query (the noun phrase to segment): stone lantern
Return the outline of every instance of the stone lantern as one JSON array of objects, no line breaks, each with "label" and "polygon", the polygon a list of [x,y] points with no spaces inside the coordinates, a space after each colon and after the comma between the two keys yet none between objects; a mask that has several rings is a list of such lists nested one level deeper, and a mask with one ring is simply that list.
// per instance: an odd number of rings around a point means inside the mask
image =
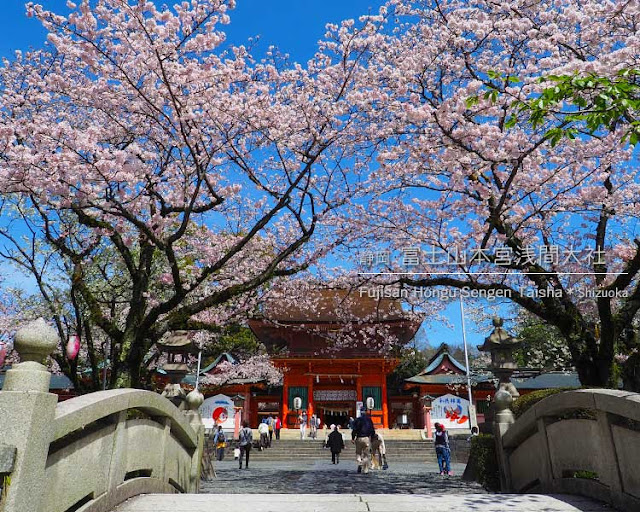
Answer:
[{"label": "stone lantern", "polygon": [[182,388],[180,383],[189,371],[187,363],[188,355],[197,353],[197,348],[192,342],[187,331],[175,331],[156,343],[157,346],[160,351],[167,354],[167,362],[162,366],[162,370],[166,373],[169,378],[169,382],[165,387],[162,394],[170,400],[177,406],[183,404],[186,398],[186,393]]},{"label": "stone lantern", "polygon": [[494,329],[490,335],[486,337],[483,345],[477,347],[479,351],[490,352],[491,356],[491,364],[489,368],[492,372],[499,380],[499,384],[498,389],[507,391],[514,399],[518,397],[519,393],[511,381],[511,376],[517,369],[517,364],[514,359],[513,354],[514,350],[521,346],[523,341],[511,335],[503,328],[503,319],[499,317],[494,317],[493,321]]}]

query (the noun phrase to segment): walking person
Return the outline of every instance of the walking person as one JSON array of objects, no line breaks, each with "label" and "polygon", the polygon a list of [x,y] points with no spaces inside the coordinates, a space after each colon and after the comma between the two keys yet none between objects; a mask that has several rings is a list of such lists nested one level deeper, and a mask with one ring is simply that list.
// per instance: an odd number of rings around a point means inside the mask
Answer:
[{"label": "walking person", "polygon": [[272,442],[273,438],[275,421],[271,415],[269,415],[267,419],[268,428],[269,430],[268,446],[270,449]]},{"label": "walking person", "polygon": [[303,411],[299,416],[298,418],[300,431],[300,436],[301,440],[304,440],[306,436],[307,415],[306,411]]},{"label": "walking person", "polygon": [[382,434],[378,432],[379,433],[374,434],[371,441],[372,465],[373,469],[379,469],[381,468],[385,470],[388,469],[388,466],[386,458],[386,448]]},{"label": "walking person", "polygon": [[358,465],[357,470],[358,473],[368,473],[371,465],[371,439],[375,433],[375,431],[372,420],[367,414],[367,410],[363,407],[360,417],[355,420],[352,431],[352,443],[355,443],[356,453],[356,461]]},{"label": "walking person", "polygon": [[326,446],[331,450],[332,460],[332,464],[339,464],[339,458],[341,451],[345,448],[344,440],[340,431],[338,425],[332,425],[330,430],[332,430],[327,439]]},{"label": "walking person", "polygon": [[214,442],[216,457],[216,461],[222,461],[224,457],[224,453],[226,446],[226,438],[221,425],[219,425],[217,430],[214,436]]},{"label": "walking person", "polygon": [[323,448],[328,448],[328,437],[330,433],[334,430],[336,425],[335,424],[331,424],[331,425],[327,431],[327,426],[325,423],[324,428],[324,432]]},{"label": "walking person", "polygon": [[448,434],[445,430],[443,425],[439,423],[435,423],[435,427],[434,444],[440,471],[440,475],[453,475],[450,466],[450,448]]},{"label": "walking person", "polygon": [[317,436],[317,431],[319,421],[316,415],[317,414],[313,414],[310,419],[310,438],[315,440]]},{"label": "walking person", "polygon": [[239,435],[238,444],[240,449],[239,464],[239,468],[242,469],[243,456],[246,457],[245,467],[248,469],[249,459],[252,443],[253,439],[252,432],[246,419],[243,423],[243,428],[240,430]]},{"label": "walking person", "polygon": [[260,437],[259,445],[260,447],[260,452],[267,448],[269,443],[268,439],[269,431],[269,427],[265,419],[258,425],[258,430]]},{"label": "walking person", "polygon": [[279,416],[275,418],[275,422],[274,426],[275,430],[276,440],[279,440],[280,438],[280,431],[282,427],[282,423],[279,417]]}]

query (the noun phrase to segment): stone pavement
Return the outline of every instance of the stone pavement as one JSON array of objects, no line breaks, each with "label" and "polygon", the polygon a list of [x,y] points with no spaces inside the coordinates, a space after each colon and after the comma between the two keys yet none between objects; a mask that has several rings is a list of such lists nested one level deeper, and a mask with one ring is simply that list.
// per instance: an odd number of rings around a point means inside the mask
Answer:
[{"label": "stone pavement", "polygon": [[439,476],[437,465],[409,462],[391,463],[388,471],[373,471],[368,474],[357,474],[355,462],[346,458],[338,465],[332,465],[329,460],[302,460],[288,462],[263,460],[250,461],[250,469],[239,470],[237,461],[229,458],[216,464],[217,479],[202,484],[201,495],[150,495],[134,498],[117,508],[115,512],[210,512],[216,510],[236,512],[405,512],[451,510],[457,512],[610,512],[612,509],[584,498],[572,496],[514,495],[487,493],[480,485],[462,481],[463,464],[453,464],[454,477]]},{"label": "stone pavement", "polygon": [[465,464],[452,464],[455,477],[443,477],[439,475],[437,465],[407,462],[397,463],[389,460],[390,468],[385,471],[380,470],[372,471],[367,475],[357,474],[355,461],[343,457],[339,465],[334,465],[328,460],[302,460],[295,462],[286,462],[262,460],[250,461],[250,469],[238,470],[238,462],[230,458],[216,464],[217,478],[202,484],[201,493],[225,494],[230,493],[284,493],[343,494],[356,493],[427,494],[435,492],[458,493],[485,493],[484,489],[478,484],[461,481],[460,476],[464,470]]},{"label": "stone pavement", "polygon": [[423,511],[490,512],[599,512],[612,510],[583,498],[566,496],[478,494],[453,495],[449,494],[414,495],[364,494],[242,494],[207,495],[150,495],[134,498],[117,508],[115,512],[210,512],[218,510],[233,512],[410,512]]}]

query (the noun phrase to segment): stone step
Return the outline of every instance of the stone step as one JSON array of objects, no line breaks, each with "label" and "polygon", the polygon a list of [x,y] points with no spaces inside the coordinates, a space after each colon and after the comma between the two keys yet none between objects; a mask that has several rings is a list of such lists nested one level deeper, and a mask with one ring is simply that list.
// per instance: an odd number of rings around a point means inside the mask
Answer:
[{"label": "stone step", "polygon": [[143,495],[131,499],[116,508],[116,512],[210,512],[216,510],[227,510],[237,512],[281,512],[289,510],[300,512],[333,512],[338,510],[353,512],[414,512],[418,510],[447,510],[497,512],[528,511],[563,512],[577,512],[582,511],[597,512],[610,510],[607,506],[588,499],[575,496],[561,495],[551,496],[535,494],[505,494],[497,495],[476,493],[462,494],[443,493],[422,495],[418,494],[240,494]]},{"label": "stone step", "polygon": [[[377,429],[376,431],[381,433],[386,441],[389,440],[419,440],[423,439],[425,434],[422,429]],[[299,440],[300,434],[299,429],[281,429],[280,435],[282,440]],[[340,429],[344,436],[350,438],[351,436],[351,429]],[[470,431],[462,429],[454,433],[465,436],[470,435]],[[324,438],[325,432],[322,428],[318,430],[318,438]],[[257,429],[254,429],[254,438],[260,438]],[[309,435],[309,429],[307,429],[307,435]]]},{"label": "stone step", "polygon": [[[313,440],[273,440],[271,445],[285,445],[289,447],[312,446],[321,446],[324,442],[324,438]],[[433,441],[411,440],[389,440],[385,439],[385,444],[388,446],[401,446],[405,447],[426,446],[433,447]],[[350,443],[351,439],[346,437],[344,439],[345,443]],[[260,439],[258,438],[254,438],[254,443]]]}]

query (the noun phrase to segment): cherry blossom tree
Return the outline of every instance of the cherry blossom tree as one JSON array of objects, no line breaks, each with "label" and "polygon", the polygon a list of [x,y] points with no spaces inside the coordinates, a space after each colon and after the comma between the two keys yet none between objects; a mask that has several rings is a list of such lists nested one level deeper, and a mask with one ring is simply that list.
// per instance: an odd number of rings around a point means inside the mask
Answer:
[{"label": "cherry blossom tree", "polygon": [[[273,53],[256,63],[245,46],[228,46],[222,27],[227,23],[234,0],[196,0],[161,9],[152,2],[125,0],[84,0],[77,5],[69,1],[70,14],[61,15],[30,3],[27,14],[38,19],[47,31],[51,51],[20,52],[0,69],[0,186],[5,202],[28,216],[31,228],[69,271],[73,291],[82,302],[91,325],[101,330],[111,343],[113,358],[122,364],[116,385],[140,385],[142,361],[150,346],[170,329],[216,329],[242,311],[251,311],[266,284],[309,267],[344,238],[333,218],[358,191],[377,141],[368,136],[360,114],[370,105],[354,82],[366,54],[355,44],[324,46],[307,66],[285,64]],[[115,280],[126,284],[114,311],[101,295]],[[113,263],[91,267],[105,253]],[[358,34],[374,32],[366,26]]]},{"label": "cherry blossom tree", "polygon": [[525,310],[518,315],[514,332],[516,336],[524,342],[516,351],[514,356],[520,367],[527,368],[534,368],[550,370],[569,370],[572,366],[571,356],[565,339],[554,326],[542,321]]},{"label": "cherry blossom tree", "polygon": [[[389,139],[378,155],[379,168],[372,173],[372,188],[377,191],[375,199],[357,206],[362,248],[387,248],[393,257],[373,269],[404,274],[376,278],[378,282],[419,288],[446,287],[477,292],[497,292],[559,330],[565,340],[583,385],[618,386],[615,353],[638,354],[637,328],[640,305],[640,236],[638,229],[640,178],[631,147],[615,132],[555,139],[549,129],[565,127],[550,120],[533,126],[519,106],[542,92],[546,86],[539,77],[593,73],[613,79],[623,69],[638,69],[640,51],[636,28],[640,18],[638,3],[614,0],[473,1],[451,0],[400,0],[389,3],[388,28],[380,32],[368,69],[369,85],[378,98],[370,124],[371,135],[385,133]],[[639,366],[624,368],[625,388],[640,390]],[[637,364],[637,358],[629,357],[622,365]]]},{"label": "cherry blossom tree", "polygon": [[0,278],[0,368],[13,362],[12,339],[19,321],[17,307],[13,295],[2,288],[2,281]]},{"label": "cherry blossom tree", "polygon": [[267,354],[258,354],[239,361],[235,364],[225,361],[219,364],[215,372],[203,376],[200,382],[203,386],[209,386],[218,388],[237,380],[254,379],[257,381],[262,381],[271,386],[282,385],[282,372],[272,364],[271,360]]}]

